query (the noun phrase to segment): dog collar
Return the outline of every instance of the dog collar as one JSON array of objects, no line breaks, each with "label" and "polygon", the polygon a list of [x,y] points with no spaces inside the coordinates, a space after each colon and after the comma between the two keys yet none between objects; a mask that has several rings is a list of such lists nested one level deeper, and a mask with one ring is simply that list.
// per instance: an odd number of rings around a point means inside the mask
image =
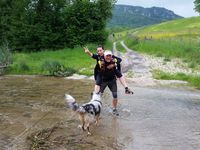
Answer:
[{"label": "dog collar", "polygon": [[98,100],[93,100],[99,102],[102,106],[102,102]]}]

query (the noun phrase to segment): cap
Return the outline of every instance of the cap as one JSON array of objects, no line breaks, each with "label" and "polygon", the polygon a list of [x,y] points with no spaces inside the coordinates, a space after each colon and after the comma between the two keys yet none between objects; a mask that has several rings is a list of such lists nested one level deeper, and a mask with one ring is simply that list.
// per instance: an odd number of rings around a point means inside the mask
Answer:
[{"label": "cap", "polygon": [[110,55],[112,55],[112,52],[109,50],[105,50],[104,54],[105,56]]}]

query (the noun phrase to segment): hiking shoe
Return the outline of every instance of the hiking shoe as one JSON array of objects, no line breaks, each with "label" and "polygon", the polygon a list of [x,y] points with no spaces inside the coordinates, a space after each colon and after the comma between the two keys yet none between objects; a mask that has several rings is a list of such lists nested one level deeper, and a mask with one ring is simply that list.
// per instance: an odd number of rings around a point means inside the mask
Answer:
[{"label": "hiking shoe", "polygon": [[132,92],[127,86],[125,89],[125,94],[133,94],[133,90]]},{"label": "hiking shoe", "polygon": [[118,109],[113,109],[113,115],[119,116],[119,114],[117,110]]}]

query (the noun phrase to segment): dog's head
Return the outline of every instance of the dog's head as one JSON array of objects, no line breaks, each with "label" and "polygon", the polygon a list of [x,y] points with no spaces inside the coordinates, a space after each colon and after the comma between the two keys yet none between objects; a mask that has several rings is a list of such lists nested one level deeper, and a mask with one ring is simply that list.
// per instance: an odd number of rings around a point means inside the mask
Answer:
[{"label": "dog's head", "polygon": [[96,100],[101,101],[101,94],[93,92],[92,94],[91,92],[91,97],[92,97],[91,101]]}]

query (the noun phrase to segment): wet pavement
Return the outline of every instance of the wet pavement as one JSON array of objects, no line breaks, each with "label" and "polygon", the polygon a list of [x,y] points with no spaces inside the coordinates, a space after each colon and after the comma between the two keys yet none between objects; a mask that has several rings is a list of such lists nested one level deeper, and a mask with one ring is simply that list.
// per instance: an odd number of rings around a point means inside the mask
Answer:
[{"label": "wet pavement", "polygon": [[87,150],[101,149],[110,150],[198,150],[200,147],[200,92],[195,90],[189,90],[184,88],[148,87],[135,86],[133,82],[128,84],[134,91],[135,95],[125,95],[123,88],[119,84],[119,103],[118,107],[120,115],[118,118],[111,115],[111,96],[108,90],[103,97],[103,110],[100,125],[92,127],[92,136],[88,136],[77,128],[79,122],[77,114],[67,108],[64,98],[64,93],[72,94],[77,99],[77,103],[83,103],[88,101],[90,97],[90,93],[93,88],[94,82],[90,80],[67,80],[63,78],[44,77],[34,76],[0,76],[0,149],[5,150],[9,149],[14,150],[40,149],[55,150],[78,150],[76,149]]}]

